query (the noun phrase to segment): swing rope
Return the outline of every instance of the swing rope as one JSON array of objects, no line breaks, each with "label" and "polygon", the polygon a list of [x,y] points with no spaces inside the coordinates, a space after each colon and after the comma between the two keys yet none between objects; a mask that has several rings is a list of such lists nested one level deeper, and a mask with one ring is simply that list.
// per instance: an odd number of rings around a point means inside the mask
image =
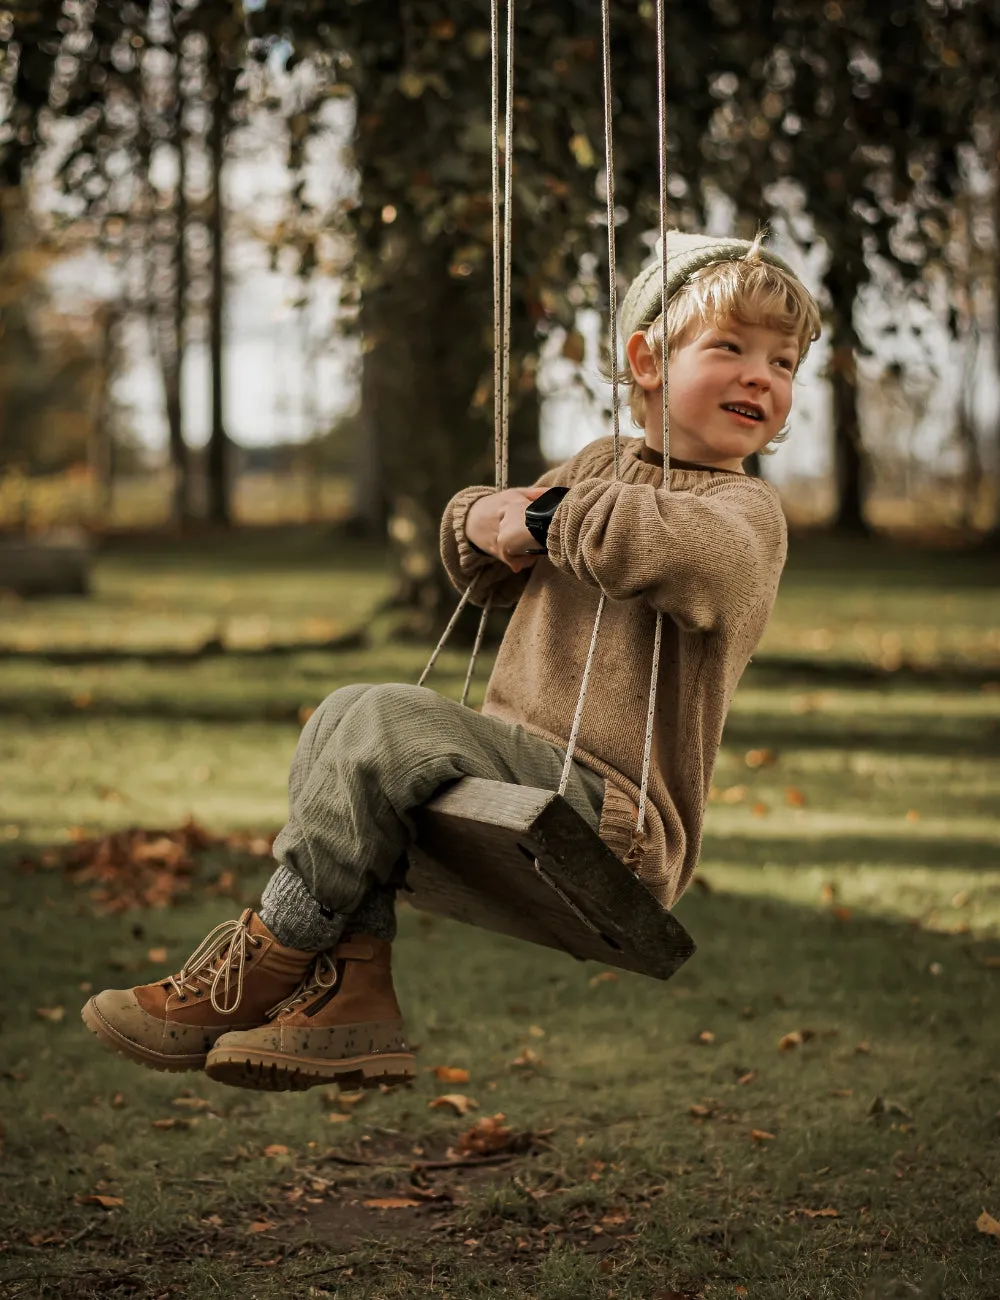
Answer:
[{"label": "swing rope", "polygon": [[[500,219],[499,132],[500,75],[499,64],[499,0],[491,0],[491,128],[492,150],[494,355],[494,461],[497,492],[508,487],[510,370],[514,37],[514,0],[507,0],[505,109],[503,146],[504,164],[502,240]],[[601,0],[606,187],[608,240],[610,353],[616,373],[618,356],[612,65],[610,0]],[[666,305],[667,273],[666,251],[667,137],[665,45],[665,0],[655,0],[657,55],[661,273],[661,302]],[[662,612],[656,613],[648,709],[635,840],[640,843],[644,832],[662,638]],[[565,796],[578,739],[606,598],[600,594],[558,792]],[[662,381],[661,409],[664,465],[663,488],[670,489],[666,326],[664,321],[660,358]],[[423,686],[475,588],[475,578],[466,589],[417,683]],[[612,385],[612,427],[615,482],[621,478],[621,445],[619,384]],[[466,704],[492,601],[489,596],[482,611],[460,702]]]}]

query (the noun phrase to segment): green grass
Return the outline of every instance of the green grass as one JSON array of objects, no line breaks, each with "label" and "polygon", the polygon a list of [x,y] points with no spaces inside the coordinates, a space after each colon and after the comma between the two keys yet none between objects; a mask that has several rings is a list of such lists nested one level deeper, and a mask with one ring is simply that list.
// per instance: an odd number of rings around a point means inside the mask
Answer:
[{"label": "green grass", "polygon": [[[73,826],[174,825],[191,813],[214,830],[278,826],[299,711],[345,680],[413,679],[427,650],[374,643],[340,652],[166,663],[59,665],[31,659],[0,663],[0,906],[7,925],[0,1081],[6,1145],[0,1172],[0,1296],[310,1296],[582,1297],[831,1300],[913,1296],[976,1300],[1000,1298],[1000,1241],[975,1229],[983,1209],[1000,1219],[1000,1066],[995,1012],[1000,991],[1000,695],[989,687],[1000,666],[986,612],[996,601],[976,560],[883,552],[835,577],[821,548],[794,559],[767,647],[738,693],[717,769],[699,880],[676,909],[700,949],[666,986],[628,975],[592,983],[597,968],[402,909],[396,957],[399,990],[423,1071],[414,1087],[368,1097],[339,1124],[336,1094],[260,1095],[142,1070],[100,1050],[77,1019],[87,988],[135,983],[163,970],[147,953],[164,946],[174,970],[208,928],[240,905],[197,889],[170,910],[103,917],[53,869],[26,873],[16,864],[64,840]],[[518,1129],[547,1133],[536,1153],[492,1170],[427,1174],[442,1198],[430,1209],[365,1210],[364,1198],[409,1193],[413,1147],[437,1156],[470,1122],[426,1104],[458,1089]],[[302,556],[271,556],[271,598],[290,622],[326,599],[340,611],[354,596],[329,595],[344,554],[310,568]],[[829,645],[819,634],[862,624],[900,641],[909,667],[867,680],[850,669],[887,668],[845,633]],[[184,588],[168,557],[115,558],[123,619],[140,568],[155,569],[184,606]],[[202,881],[235,867],[242,901],[252,902],[267,875],[259,862],[214,852],[201,864]],[[215,618],[208,575],[241,566],[219,554],[199,566],[190,603]],[[954,607],[932,655],[917,644],[949,593]],[[469,1085],[438,1085],[427,1070],[440,1063],[469,1069]],[[48,604],[29,611],[37,630],[57,626],[61,612]],[[463,667],[456,651],[438,679],[454,691]],[[81,1199],[94,1193],[123,1199],[110,1210]],[[385,590],[379,564],[372,559],[370,591]],[[808,654],[819,663],[786,667],[781,657]],[[528,1047],[540,1059],[530,1068],[512,1064]],[[778,1041],[797,1031],[806,1041],[783,1052]],[[63,1006],[58,1022],[36,1011]]]}]

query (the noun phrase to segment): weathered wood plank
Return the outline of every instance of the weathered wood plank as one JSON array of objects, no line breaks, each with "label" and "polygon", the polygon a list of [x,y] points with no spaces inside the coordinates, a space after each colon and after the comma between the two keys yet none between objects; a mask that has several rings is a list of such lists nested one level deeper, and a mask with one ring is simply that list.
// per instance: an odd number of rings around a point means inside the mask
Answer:
[{"label": "weathered wood plank", "polygon": [[579,959],[591,959],[663,979],[670,977],[695,949],[683,927],[611,852],[564,798],[550,791],[467,778],[438,793],[417,815],[418,836],[407,876],[408,900],[418,908],[568,952]]}]

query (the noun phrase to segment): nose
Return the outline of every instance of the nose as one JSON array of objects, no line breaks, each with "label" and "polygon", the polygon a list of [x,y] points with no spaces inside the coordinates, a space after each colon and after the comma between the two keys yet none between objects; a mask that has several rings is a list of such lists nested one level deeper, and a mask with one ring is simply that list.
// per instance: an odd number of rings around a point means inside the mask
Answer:
[{"label": "nose", "polygon": [[742,381],[747,387],[766,392],[770,387],[771,379],[766,359],[752,356],[748,356],[742,377]]}]

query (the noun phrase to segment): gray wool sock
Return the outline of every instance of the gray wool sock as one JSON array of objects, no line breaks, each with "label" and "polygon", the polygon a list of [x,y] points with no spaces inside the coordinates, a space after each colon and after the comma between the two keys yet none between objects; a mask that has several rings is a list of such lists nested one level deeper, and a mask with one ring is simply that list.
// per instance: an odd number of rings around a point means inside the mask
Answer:
[{"label": "gray wool sock", "polygon": [[260,918],[282,945],[304,951],[324,951],[334,946],[347,926],[349,916],[321,909],[320,905],[307,890],[300,876],[285,866],[278,866],[264,890],[259,911]]}]

